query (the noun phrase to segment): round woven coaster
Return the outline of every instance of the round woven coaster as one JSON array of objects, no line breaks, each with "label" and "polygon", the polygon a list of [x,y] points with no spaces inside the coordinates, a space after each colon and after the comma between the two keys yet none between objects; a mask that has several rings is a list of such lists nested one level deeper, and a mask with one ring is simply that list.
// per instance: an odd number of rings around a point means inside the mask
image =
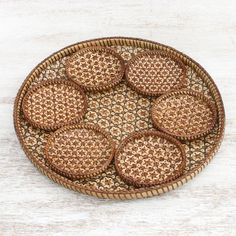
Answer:
[{"label": "round woven coaster", "polygon": [[184,150],[180,142],[166,134],[156,131],[144,131],[134,133],[127,137],[120,145],[115,155],[115,165],[118,172],[122,179],[126,182],[135,186],[144,187],[156,185],[168,182],[180,176],[184,170],[186,159]]},{"label": "round woven coaster", "polygon": [[107,133],[97,126],[88,124],[80,124],[76,125],[64,127],[56,131],[49,139],[46,145],[45,150],[45,158],[48,163],[52,169],[61,174],[65,176],[74,180],[87,177],[95,176],[100,173],[104,171],[108,166],[113,158],[114,154],[114,144],[111,138]]},{"label": "round woven coaster", "polygon": [[153,105],[151,113],[153,121],[155,126],[161,130],[178,138],[187,140],[191,140],[202,136],[210,132],[214,125],[216,121],[216,111],[215,107],[206,97],[199,93],[193,91],[187,90],[182,90],[173,92],[163,95],[156,99]]},{"label": "round woven coaster", "polygon": [[186,82],[186,70],[185,66],[181,60],[176,57],[172,54],[166,52],[160,51],[150,51],[141,53],[136,56],[129,61],[127,67],[125,74],[129,85],[140,94],[154,96],[179,89],[185,86]]},{"label": "round woven coaster", "polygon": [[99,91],[108,89],[114,86],[120,82],[124,74],[124,62],[121,56],[117,53],[111,49],[100,47],[90,47],[88,48],[82,49],[77,52],[70,57],[67,62],[66,67],[66,71],[68,78],[72,80],[82,87],[87,91]]},{"label": "round woven coaster", "polygon": [[77,85],[70,81],[62,79],[51,80],[45,81],[31,88],[24,97],[22,107],[24,115],[28,122],[34,126],[43,129],[48,130],[52,130],[56,129],[65,125],[77,123],[82,117],[86,111],[87,105],[86,97],[82,89]]}]

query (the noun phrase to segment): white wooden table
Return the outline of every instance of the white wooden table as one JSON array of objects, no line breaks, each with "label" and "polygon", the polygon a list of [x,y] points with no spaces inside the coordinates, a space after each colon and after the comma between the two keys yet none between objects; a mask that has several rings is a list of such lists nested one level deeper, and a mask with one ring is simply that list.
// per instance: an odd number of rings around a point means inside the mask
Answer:
[{"label": "white wooden table", "polygon": [[[98,0],[62,1],[50,0],[34,1],[0,0],[0,235],[103,235],[176,235],[236,235],[236,4],[235,0],[224,1],[220,0],[178,0],[174,1],[160,0],[102,1]],[[227,122],[226,127],[225,139],[219,152],[210,164],[202,173],[189,183],[178,189],[161,196],[148,199],[128,201],[119,201],[103,200],[70,191],[54,183],[40,173],[36,169],[28,160],[20,147],[14,131],[12,115],[14,98],[25,77],[36,64],[50,54],[63,47],[81,40],[114,35],[138,37],[154,40],[174,47],[184,52],[202,64],[213,77],[221,92],[225,105]]]}]

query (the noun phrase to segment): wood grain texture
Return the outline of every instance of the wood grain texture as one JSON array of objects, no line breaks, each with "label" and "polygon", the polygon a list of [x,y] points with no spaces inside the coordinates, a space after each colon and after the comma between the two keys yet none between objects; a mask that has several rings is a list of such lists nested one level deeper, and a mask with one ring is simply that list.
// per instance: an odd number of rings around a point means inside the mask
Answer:
[{"label": "wood grain texture", "polygon": [[[226,235],[236,235],[236,128],[236,2],[232,0],[225,1],[217,0],[191,0],[187,1],[181,0],[172,1],[162,0],[135,0],[123,1],[83,0],[55,1],[0,0],[0,156],[0,235],[104,235]],[[30,163],[21,149],[14,131],[12,115],[14,98],[25,77],[36,64],[55,51],[63,47],[78,41],[94,38],[114,35],[138,37],[149,39],[166,44],[186,53],[204,66],[214,79],[222,94],[226,112],[226,125],[225,138],[219,152],[207,168],[192,181],[180,188],[161,196],[143,200],[121,201],[102,200],[70,191],[54,183],[37,171],[35,167]]]}]

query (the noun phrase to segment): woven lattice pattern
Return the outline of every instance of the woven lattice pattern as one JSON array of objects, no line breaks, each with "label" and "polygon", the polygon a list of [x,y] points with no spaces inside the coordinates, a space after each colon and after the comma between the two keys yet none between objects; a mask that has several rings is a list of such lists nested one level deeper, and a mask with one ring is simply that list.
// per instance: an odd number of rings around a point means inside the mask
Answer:
[{"label": "woven lattice pattern", "polygon": [[153,120],[157,127],[164,131],[180,138],[193,139],[204,134],[212,129],[214,125],[216,116],[214,108],[208,100],[200,94],[192,92],[187,91],[185,92],[176,92],[161,96],[155,102],[152,109],[152,116]]},{"label": "woven lattice pattern", "polygon": [[84,88],[86,90],[103,90],[111,87],[118,83],[122,78],[124,71],[124,66],[123,59],[117,54],[113,51],[105,48],[91,48],[89,49],[81,50],[70,57],[67,63],[67,73],[68,77]]},{"label": "woven lattice pattern", "polygon": [[102,131],[98,128],[93,126],[83,125],[78,125],[80,126],[75,126],[63,128],[55,132],[48,142],[46,146],[46,159],[52,168],[53,168],[66,176],[76,179],[83,177],[93,176],[105,170],[109,164],[113,157],[114,151],[114,146],[110,138]]},{"label": "woven lattice pattern", "polygon": [[122,81],[119,85],[117,85],[114,89],[106,91],[102,93],[88,93],[88,110],[85,115],[85,122],[94,122],[96,123],[110,133],[117,145],[118,145],[120,141],[130,133],[135,131],[144,130],[152,127],[151,116],[149,111],[151,107],[151,101],[147,98],[145,98],[134,91]]},{"label": "woven lattice pattern", "polygon": [[35,126],[41,128],[50,130],[55,129],[67,124],[74,123],[81,119],[85,112],[87,107],[87,104],[85,96],[82,90],[77,86],[68,81],[60,80],[55,80],[52,82],[44,82],[39,85],[32,88],[27,94],[24,99],[23,108],[24,114],[27,120]]},{"label": "woven lattice pattern", "polygon": [[115,164],[118,172],[125,181],[131,184],[138,186],[150,186],[160,184],[171,180],[176,178],[182,173],[185,166],[185,157],[181,148],[181,144],[172,138],[163,136],[163,134],[155,131],[150,132],[146,132],[138,133],[127,138],[121,145],[115,157]]},{"label": "woven lattice pattern", "polygon": [[145,95],[158,95],[170,91],[178,89],[184,86],[186,74],[186,70],[185,67],[181,61],[166,54],[162,52],[151,52],[147,53],[143,53],[139,54],[128,63],[128,68],[126,72],[126,76],[128,81],[132,88]]}]

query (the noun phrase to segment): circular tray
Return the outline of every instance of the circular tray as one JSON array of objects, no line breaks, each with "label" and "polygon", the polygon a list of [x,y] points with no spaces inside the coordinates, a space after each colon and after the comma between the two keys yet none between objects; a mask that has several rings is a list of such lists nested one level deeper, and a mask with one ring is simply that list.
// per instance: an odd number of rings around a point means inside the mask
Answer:
[{"label": "circular tray", "polygon": [[[14,110],[14,122],[16,133],[27,156],[40,171],[54,181],[70,189],[87,194],[102,198],[121,199],[126,199],[143,198],[158,195],[176,188],[182,185],[197,175],[210,161],[218,149],[222,140],[224,131],[225,119],[223,103],[219,92],[214,82],[208,73],[197,63],[187,56],[170,47],[155,42],[132,38],[115,37],[111,38],[104,38],[81,42],[67,47],[55,53],[47,58],[34,68],[25,80],[18,93],[15,101]],[[80,49],[93,46],[97,46],[110,47],[121,55],[126,62],[139,52],[151,50],[162,50],[172,54],[182,60],[187,68],[187,88],[203,94],[215,104],[217,111],[217,119],[216,124],[210,133],[200,138],[190,141],[181,141],[186,153],[186,165],[183,175],[173,181],[163,184],[150,187],[134,187],[123,182],[116,172],[113,162],[106,171],[96,177],[73,181],[67,178],[62,176],[51,170],[45,161],[44,152],[45,145],[50,134],[50,132],[32,127],[24,118],[22,111],[22,99],[30,88],[44,80],[48,80],[57,78],[66,79],[65,65],[68,57]],[[154,98],[140,95],[127,86],[126,82],[123,78],[122,82],[110,90],[96,93],[92,92],[86,92],[88,100],[88,110],[85,116],[84,122],[95,123],[110,133],[117,145],[128,135],[135,131],[150,130],[154,129],[150,113],[151,108]]]}]

